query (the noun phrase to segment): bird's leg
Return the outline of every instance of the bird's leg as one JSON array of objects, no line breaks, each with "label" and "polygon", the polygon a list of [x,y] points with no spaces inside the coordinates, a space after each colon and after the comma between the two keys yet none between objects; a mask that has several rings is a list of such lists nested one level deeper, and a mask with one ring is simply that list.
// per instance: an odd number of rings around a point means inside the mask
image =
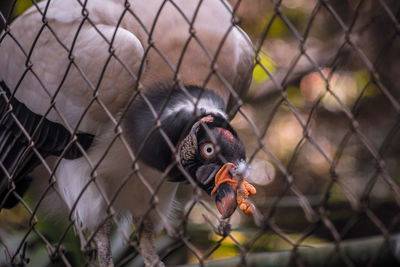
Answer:
[{"label": "bird's leg", "polygon": [[157,251],[154,245],[153,230],[153,226],[151,222],[147,219],[145,219],[140,225],[136,224],[137,233],[138,233],[140,251],[144,261],[146,267],[153,266],[161,267],[166,266],[160,260],[158,256]]},{"label": "bird's leg", "polygon": [[97,252],[99,264],[100,267],[113,267],[114,265],[112,259],[111,247],[110,242],[110,235],[112,227],[112,220],[108,219],[100,228],[94,238],[94,241],[97,247]]}]

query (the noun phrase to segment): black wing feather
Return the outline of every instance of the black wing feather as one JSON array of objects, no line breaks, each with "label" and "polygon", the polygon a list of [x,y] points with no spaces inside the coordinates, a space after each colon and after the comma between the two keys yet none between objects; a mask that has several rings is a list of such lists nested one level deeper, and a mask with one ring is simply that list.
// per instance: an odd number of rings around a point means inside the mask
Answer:
[{"label": "black wing feather", "polygon": [[[27,189],[32,179],[28,175],[34,168],[38,166],[41,162],[34,150],[29,145],[29,140],[23,132],[14,118],[15,116],[24,129],[32,138],[36,150],[44,158],[50,155],[60,156],[64,151],[72,139],[70,132],[63,125],[51,121],[33,112],[11,95],[10,91],[4,82],[0,81],[0,122],[0,164],[2,165],[0,169],[0,208],[10,208],[19,202],[15,194],[22,196]],[[76,159],[83,155],[75,142],[64,152],[63,157],[69,159]],[[80,133],[77,136],[77,140],[84,150],[88,149],[92,143],[94,136],[90,134]]]}]

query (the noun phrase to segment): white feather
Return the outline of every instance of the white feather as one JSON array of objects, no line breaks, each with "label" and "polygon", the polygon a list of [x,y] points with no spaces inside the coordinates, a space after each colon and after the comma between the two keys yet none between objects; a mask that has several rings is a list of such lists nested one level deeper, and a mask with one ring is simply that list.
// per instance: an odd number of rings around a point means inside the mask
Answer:
[{"label": "white feather", "polygon": [[238,174],[242,176],[243,178],[247,178],[249,175],[251,167],[245,160],[240,160],[239,162],[235,164],[235,169],[234,171]]},{"label": "white feather", "polygon": [[165,118],[174,114],[181,112],[193,113],[194,115],[195,109],[198,110],[205,110],[207,114],[208,113],[219,115],[226,119],[227,119],[227,114],[217,107],[219,105],[212,100],[213,99],[207,98],[201,98],[197,104],[197,106],[195,106],[197,99],[193,98],[192,97],[191,101],[188,99],[183,99],[183,100],[172,107],[171,108],[167,108],[164,112],[162,118]]}]

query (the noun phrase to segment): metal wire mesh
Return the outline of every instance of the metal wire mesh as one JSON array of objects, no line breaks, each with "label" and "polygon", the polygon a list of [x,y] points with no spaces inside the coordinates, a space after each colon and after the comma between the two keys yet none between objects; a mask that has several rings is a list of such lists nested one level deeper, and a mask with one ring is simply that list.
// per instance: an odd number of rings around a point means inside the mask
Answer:
[{"label": "metal wire mesh", "polygon": [[[133,70],[125,58],[120,57],[115,46],[116,31],[110,36],[104,33],[89,5],[90,1],[76,1],[81,7],[81,16],[72,39],[67,41],[62,31],[51,24],[46,15],[50,1],[41,8],[36,1],[28,1],[41,16],[41,25],[33,25],[35,37],[28,47],[15,37],[11,26],[19,3],[15,0],[4,4],[0,18],[3,29],[0,44],[7,38],[11,38],[24,56],[24,66],[13,95],[7,95],[3,89],[2,97],[8,104],[2,115],[2,123],[10,119],[22,133],[28,144],[24,153],[33,152],[44,167],[43,176],[48,183],[35,200],[17,193],[14,178],[19,172],[19,161],[9,168],[1,161],[0,166],[10,184],[7,197],[14,196],[21,203],[11,211],[3,209],[0,215],[1,265],[46,265],[51,263],[69,266],[96,265],[93,241],[98,231],[90,232],[81,228],[74,212],[86,189],[94,185],[107,205],[107,216],[100,225],[111,219],[114,223],[112,243],[115,264],[119,266],[141,266],[139,243],[140,227],[135,229],[113,206],[120,192],[131,179],[139,179],[153,196],[145,205],[147,209],[146,216],[153,210],[158,214],[165,231],[156,238],[160,258],[168,265],[194,263],[203,265],[214,259],[229,258],[214,264],[248,266],[268,264],[275,261],[281,266],[350,266],[386,264],[398,265],[399,250],[396,241],[398,228],[400,198],[398,158],[399,152],[399,110],[398,76],[399,65],[400,5],[397,1],[371,0],[350,1],[302,0],[279,1],[235,0],[223,4],[232,14],[231,26],[227,28],[216,51],[209,51],[196,30],[197,15],[205,1],[198,1],[191,17],[184,12],[177,1],[163,0],[150,29],[135,10],[135,3],[121,0],[119,18],[114,26],[119,29],[126,19],[134,20],[147,42],[137,71]],[[145,140],[158,129],[173,153],[177,149],[161,127],[161,118],[172,89],[159,113],[144,93],[147,85],[142,79],[149,55],[155,54],[174,75],[172,87],[189,94],[180,76],[185,55],[194,42],[209,60],[209,71],[200,87],[207,88],[211,79],[217,79],[232,96],[230,116],[246,147],[249,162],[254,166],[249,180],[256,185],[258,193],[252,198],[261,216],[256,218],[236,212],[228,222],[220,219],[211,199],[199,190],[196,183],[175,158],[160,177],[157,186],[152,186],[142,172],[137,159],[123,133],[122,120],[135,100],[142,98],[153,113],[154,123]],[[53,112],[72,138],[51,165],[36,147],[35,134],[46,119],[41,119],[35,129],[29,133],[13,111],[11,101],[27,75],[34,76],[49,99],[43,118]],[[58,193],[56,169],[71,146],[76,146],[91,169],[90,178],[67,215],[56,223],[39,212],[49,192]],[[239,26],[250,36],[255,57],[255,69],[249,93],[243,97],[227,80],[217,62],[228,35]],[[67,58],[64,76],[55,90],[42,81],[30,59],[34,51],[43,48],[37,45],[45,32],[52,36]],[[166,8],[174,8],[187,23],[187,40],[175,61],[168,58],[153,39],[159,17]],[[101,82],[111,61],[118,62],[136,83],[127,104],[118,114],[104,102],[101,93]],[[77,125],[70,125],[67,115],[57,107],[56,100],[69,73],[75,70],[79,78],[94,93]],[[90,27],[107,47],[105,64],[97,81],[93,82],[75,56],[75,47],[83,27]],[[92,158],[78,141],[79,127],[87,113],[95,107],[105,116],[113,131],[99,158]],[[111,197],[104,192],[97,176],[103,160],[117,144],[122,144],[131,158],[131,168]],[[169,171],[176,167],[180,168],[188,182],[178,190],[177,197],[182,200],[181,216],[172,223],[160,209],[158,194],[167,181]],[[373,250],[366,249],[365,244],[372,244]],[[370,238],[355,242],[354,238]]]}]

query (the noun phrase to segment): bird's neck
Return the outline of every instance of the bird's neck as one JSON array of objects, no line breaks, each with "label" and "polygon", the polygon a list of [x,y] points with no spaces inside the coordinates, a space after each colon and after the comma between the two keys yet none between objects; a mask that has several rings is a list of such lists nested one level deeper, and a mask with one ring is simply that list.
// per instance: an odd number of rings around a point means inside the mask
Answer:
[{"label": "bird's neck", "polygon": [[[127,137],[136,155],[142,162],[163,172],[171,163],[173,158],[171,148],[175,148],[180,140],[186,136],[194,123],[203,117],[210,114],[217,117],[227,118],[226,111],[226,105],[220,96],[211,91],[194,86],[186,86],[186,93],[179,89],[175,89],[171,90],[164,87],[156,87],[139,96],[130,107],[125,117],[123,125],[125,129]],[[162,125],[157,129],[157,118]]]}]

